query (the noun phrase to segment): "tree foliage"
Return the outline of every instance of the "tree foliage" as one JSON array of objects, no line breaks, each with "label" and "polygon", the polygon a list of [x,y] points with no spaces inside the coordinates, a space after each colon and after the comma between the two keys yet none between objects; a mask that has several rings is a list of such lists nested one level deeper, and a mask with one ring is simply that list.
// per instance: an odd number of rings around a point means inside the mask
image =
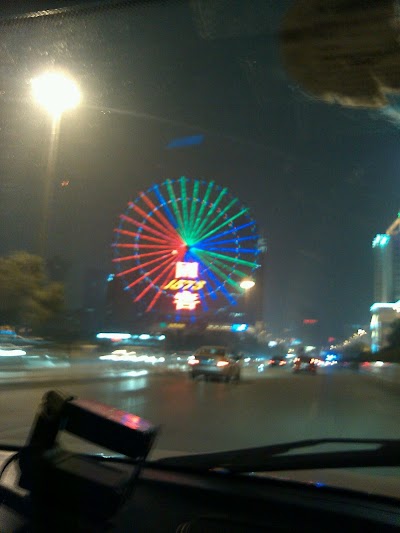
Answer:
[{"label": "tree foliage", "polygon": [[64,288],[62,284],[57,282],[50,282],[46,273],[45,264],[41,257],[21,251],[12,253],[6,256],[0,257],[0,324],[9,324],[15,326],[27,326],[34,327],[46,322],[64,308]]}]

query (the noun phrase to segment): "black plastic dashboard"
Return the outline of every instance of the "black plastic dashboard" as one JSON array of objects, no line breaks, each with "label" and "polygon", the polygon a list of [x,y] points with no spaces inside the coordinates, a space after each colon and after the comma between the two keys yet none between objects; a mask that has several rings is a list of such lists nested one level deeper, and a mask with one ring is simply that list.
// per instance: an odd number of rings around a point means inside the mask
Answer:
[{"label": "black plastic dashboard", "polygon": [[[135,489],[113,521],[104,527],[104,531],[148,533],[152,532],[207,533],[219,532],[236,533],[270,531],[319,531],[323,530],[360,531],[395,531],[400,529],[400,504],[394,500],[323,487],[252,476],[232,476],[221,473],[193,473],[173,470],[150,465],[143,468]],[[0,531],[4,533],[15,532],[46,531],[35,528],[29,518],[22,516],[20,510],[13,509],[13,501],[3,497],[0,509]],[[13,463],[3,481],[7,487],[12,487],[18,479],[18,465]],[[70,530],[71,523],[59,516],[59,531]],[[113,465],[129,474],[133,466],[112,461]],[[73,531],[85,531],[80,525],[78,515]],[[103,531],[101,524],[94,529],[85,529],[89,531]],[[68,514],[68,494],[65,507]]]}]

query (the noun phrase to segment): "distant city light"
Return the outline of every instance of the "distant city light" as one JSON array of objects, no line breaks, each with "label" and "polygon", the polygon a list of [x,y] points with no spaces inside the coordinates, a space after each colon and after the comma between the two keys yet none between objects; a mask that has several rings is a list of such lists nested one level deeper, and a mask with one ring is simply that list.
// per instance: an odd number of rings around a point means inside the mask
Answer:
[{"label": "distant city light", "polygon": [[125,340],[131,338],[131,334],[127,333],[111,333],[101,332],[103,333],[98,333],[96,336],[97,339],[102,339],[121,340]]},{"label": "distant city light", "polygon": [[232,332],[243,332],[247,330],[248,328],[248,324],[232,324],[231,328]]},{"label": "distant city light", "polygon": [[148,334],[140,334],[139,337],[140,340],[148,340],[152,337]]},{"label": "distant city light", "polygon": [[370,311],[373,313],[377,312],[381,309],[391,309],[397,312],[398,314],[400,311],[400,299],[398,302],[392,303],[381,302],[375,303],[370,307]]},{"label": "distant city light", "polygon": [[26,355],[26,353],[24,350],[18,349],[0,349],[0,357],[14,357]]},{"label": "distant city light", "polygon": [[377,234],[373,240],[372,245],[373,248],[378,247],[383,247],[387,245],[389,243],[390,239],[390,235],[384,234]]},{"label": "distant city light", "polygon": [[277,346],[278,342],[277,344],[277,341],[269,341],[268,343],[268,347],[273,347]]},{"label": "distant city light", "polygon": [[165,340],[166,336],[164,335],[160,335],[158,338],[158,340],[163,341],[161,340]]},{"label": "distant city light", "polygon": [[107,278],[107,282],[109,282],[113,281],[113,280],[115,276],[114,274],[109,274]]}]

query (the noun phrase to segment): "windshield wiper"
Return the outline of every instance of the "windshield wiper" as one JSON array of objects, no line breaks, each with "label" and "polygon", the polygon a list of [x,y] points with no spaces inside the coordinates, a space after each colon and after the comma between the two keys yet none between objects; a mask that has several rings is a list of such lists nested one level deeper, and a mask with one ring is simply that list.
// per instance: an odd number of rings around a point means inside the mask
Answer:
[{"label": "windshield wiper", "polygon": [[[168,467],[174,467],[197,470],[221,470],[231,473],[244,473],[266,471],[299,470],[356,467],[369,467],[400,466],[400,439],[354,439],[338,438],[336,439],[316,439],[297,441],[280,444],[222,452],[172,457],[159,460],[155,463]],[[318,446],[326,444],[365,445],[362,449],[358,450],[331,451],[314,453],[287,453],[300,448],[305,448]]]}]

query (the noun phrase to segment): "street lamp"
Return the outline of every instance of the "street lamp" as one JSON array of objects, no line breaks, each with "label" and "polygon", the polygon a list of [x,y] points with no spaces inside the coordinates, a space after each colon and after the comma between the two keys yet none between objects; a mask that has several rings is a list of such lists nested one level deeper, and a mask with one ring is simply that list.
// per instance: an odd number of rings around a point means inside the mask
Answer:
[{"label": "street lamp", "polygon": [[248,321],[249,319],[249,292],[255,285],[255,284],[254,280],[250,278],[247,278],[242,280],[239,284],[239,285],[244,291],[244,305],[245,309],[244,310]]},{"label": "street lamp", "polygon": [[51,133],[44,187],[43,208],[40,235],[40,243],[39,247],[41,256],[45,258],[47,246],[49,218],[52,186],[54,179],[58,145],[58,140],[61,118],[63,113],[78,106],[81,100],[81,94],[79,89],[75,82],[64,74],[60,72],[46,72],[32,79],[31,84],[32,93],[34,100],[50,114],[52,120],[51,125]]},{"label": "street lamp", "polygon": [[247,291],[255,286],[255,284],[254,280],[250,279],[243,279],[240,283],[240,287],[246,291]]},{"label": "street lamp", "polygon": [[78,87],[74,81],[63,74],[59,72],[47,72],[32,79],[31,83],[33,96],[37,103],[47,110],[53,118],[59,118],[63,112],[78,106],[81,99],[81,95]]}]

